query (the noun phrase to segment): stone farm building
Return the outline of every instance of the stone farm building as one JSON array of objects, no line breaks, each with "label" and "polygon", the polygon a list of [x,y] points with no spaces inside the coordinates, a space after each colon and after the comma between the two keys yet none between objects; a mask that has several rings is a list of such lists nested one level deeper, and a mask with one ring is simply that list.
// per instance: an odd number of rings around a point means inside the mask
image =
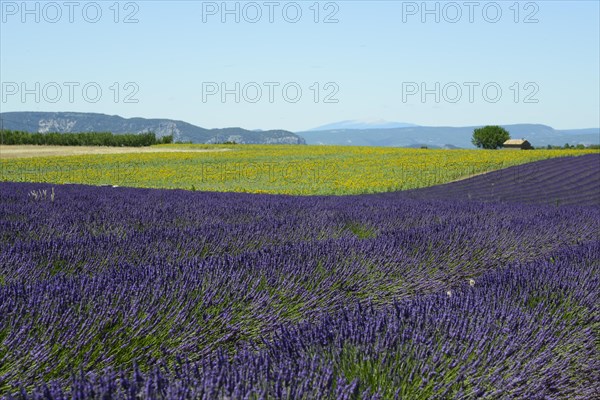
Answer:
[{"label": "stone farm building", "polygon": [[530,142],[524,139],[509,139],[503,143],[503,148],[508,149],[517,149],[526,150],[531,149],[533,148],[530,143]]}]

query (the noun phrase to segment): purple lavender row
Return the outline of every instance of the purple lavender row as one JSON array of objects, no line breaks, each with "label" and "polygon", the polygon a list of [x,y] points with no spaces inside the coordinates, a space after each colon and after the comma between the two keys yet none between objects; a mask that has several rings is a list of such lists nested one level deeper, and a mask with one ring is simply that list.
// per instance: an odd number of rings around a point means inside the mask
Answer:
[{"label": "purple lavender row", "polygon": [[[286,263],[303,264],[306,258],[328,264],[347,264],[361,258],[380,267],[398,268],[398,264],[427,268],[435,263],[437,268],[430,273],[442,273],[478,264],[478,269],[492,268],[506,261],[519,258],[534,258],[560,245],[570,244],[596,237],[599,212],[597,208],[573,208],[542,207],[508,204],[465,204],[460,201],[421,201],[392,196],[319,197],[314,198],[115,188],[100,188],[72,185],[55,187],[55,200],[34,200],[27,196],[33,191],[50,190],[48,185],[2,183],[0,187],[0,283],[43,280],[58,274],[93,274],[122,265],[152,265],[158,263],[173,265],[183,262],[198,263],[203,260],[236,257],[269,250],[274,254],[265,257],[291,257]],[[282,262],[275,264],[267,260],[261,263],[280,269]]]},{"label": "purple lavender row", "polygon": [[574,157],[559,157],[508,168],[473,177],[462,181],[420,189],[403,192],[408,197],[418,199],[448,199],[495,202],[559,205],[600,206],[600,153]]},{"label": "purple lavender row", "polygon": [[323,314],[317,322],[278,327],[270,340],[251,342],[244,345],[232,357],[221,350],[215,350],[197,362],[177,361],[168,366],[159,361],[145,371],[136,366],[119,372],[108,370],[101,373],[75,374],[70,380],[38,386],[33,392],[15,393],[14,399],[97,399],[103,398],[144,399],[224,399],[229,398],[318,399],[461,399],[465,398],[542,399],[592,399],[600,389],[600,360],[597,355],[600,294],[600,244],[596,242],[559,251],[550,260],[515,264],[481,275],[472,287],[466,284],[456,288],[451,295],[440,293],[398,302],[382,308],[359,304],[331,314]]},{"label": "purple lavender row", "polygon": [[9,349],[1,360],[0,376],[7,386],[19,381],[31,385],[56,378],[64,378],[75,370],[98,371],[108,367],[127,367],[135,360],[147,367],[157,358],[172,359],[183,352],[195,361],[216,348],[233,351],[239,343],[262,337],[281,324],[312,320],[356,302],[369,301],[382,306],[400,299],[448,289],[512,260],[542,259],[559,247],[597,240],[600,213],[598,209],[472,204],[385,199],[343,198],[291,198],[275,196],[231,195],[72,186],[58,187],[54,202],[22,199],[26,193],[41,186],[19,184],[2,197],[3,220],[7,228],[0,258],[5,283],[0,290],[0,326],[4,326],[2,345]]},{"label": "purple lavender row", "polygon": [[[512,263],[553,262],[552,255],[580,245],[589,250],[577,253],[576,266],[598,265],[597,247],[600,218],[600,207],[568,207],[409,199],[402,193],[392,195],[308,198],[75,186],[57,186],[1,183],[0,194],[0,395],[14,393],[21,385],[27,393],[46,382],[55,382],[54,394],[67,390],[69,375],[82,370],[86,380],[96,373],[105,382],[115,382],[106,369],[130,371],[137,362],[144,377],[163,359],[169,388],[176,359],[182,356],[192,363],[203,363],[219,354],[228,361],[248,351],[250,344],[284,343],[273,339],[272,332],[304,324],[316,324],[352,304],[371,304],[377,312],[395,302],[453,290],[469,280]],[[335,375],[328,363],[302,370],[280,367],[285,376],[302,376],[295,391],[307,387],[323,388],[326,397],[376,395],[375,383],[363,384],[349,372]],[[227,392],[230,397],[256,396],[236,383],[239,392]],[[578,316],[586,311],[570,296],[565,296]],[[365,380],[384,374],[385,369],[363,373]],[[566,353],[580,345],[565,337]],[[589,163],[582,173],[592,177],[595,166]],[[234,363],[225,373],[236,374],[241,367]],[[578,191],[579,198],[594,197],[594,192]],[[552,301],[560,305],[564,296],[558,294]],[[259,385],[270,385],[269,377]],[[598,297],[593,289],[587,295]]]}]

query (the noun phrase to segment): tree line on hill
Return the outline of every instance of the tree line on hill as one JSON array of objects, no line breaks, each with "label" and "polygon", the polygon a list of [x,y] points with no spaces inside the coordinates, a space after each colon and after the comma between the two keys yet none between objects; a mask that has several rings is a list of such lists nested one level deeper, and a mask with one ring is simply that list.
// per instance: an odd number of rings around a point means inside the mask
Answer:
[{"label": "tree line on hill", "polygon": [[600,145],[582,145],[584,144],[570,145],[569,143],[565,143],[565,145],[563,146],[546,145],[546,149],[558,150],[565,149],[600,149]]},{"label": "tree line on hill", "polygon": [[48,145],[71,146],[116,146],[139,147],[173,143],[173,136],[171,135],[159,138],[152,132],[136,134],[115,134],[108,132],[91,132],[69,133],[33,133],[24,131],[2,130],[0,133],[0,144],[9,145]]}]

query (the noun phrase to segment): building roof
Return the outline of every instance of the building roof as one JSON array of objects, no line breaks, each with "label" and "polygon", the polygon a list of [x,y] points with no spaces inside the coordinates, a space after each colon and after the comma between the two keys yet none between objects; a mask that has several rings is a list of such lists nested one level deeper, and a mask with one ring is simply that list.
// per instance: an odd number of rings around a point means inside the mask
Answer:
[{"label": "building roof", "polygon": [[509,139],[502,144],[505,145],[521,145],[527,142],[527,140],[523,139]]}]

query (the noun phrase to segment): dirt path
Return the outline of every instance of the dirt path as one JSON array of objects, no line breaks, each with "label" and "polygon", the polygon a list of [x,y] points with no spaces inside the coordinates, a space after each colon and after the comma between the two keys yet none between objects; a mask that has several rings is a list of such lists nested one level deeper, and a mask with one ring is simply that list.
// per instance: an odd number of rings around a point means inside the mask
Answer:
[{"label": "dirt path", "polygon": [[114,154],[137,153],[157,153],[180,152],[218,152],[229,151],[232,149],[223,148],[205,149],[158,147],[116,147],[94,146],[53,146],[21,145],[2,145],[0,148],[0,159],[41,157],[52,156],[86,155],[93,154]]},{"label": "dirt path", "polygon": [[499,171],[497,170],[489,170],[491,171],[487,171],[469,175],[464,177],[460,178],[447,182],[444,183],[444,184],[462,181],[478,176],[488,174],[495,171]]}]

